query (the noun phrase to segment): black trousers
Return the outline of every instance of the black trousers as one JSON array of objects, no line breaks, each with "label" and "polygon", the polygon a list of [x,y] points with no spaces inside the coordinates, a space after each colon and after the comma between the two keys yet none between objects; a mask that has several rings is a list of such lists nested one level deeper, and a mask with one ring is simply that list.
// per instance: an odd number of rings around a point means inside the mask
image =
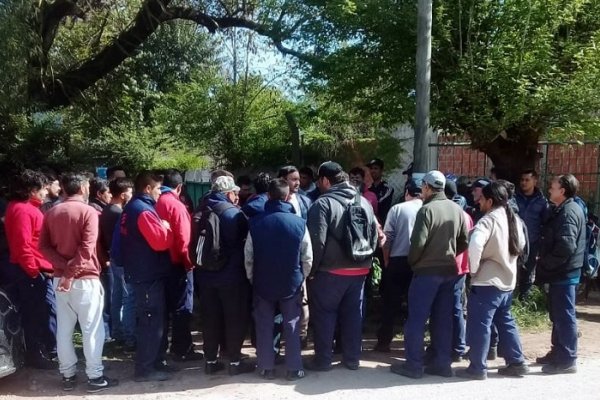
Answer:
[{"label": "black trousers", "polygon": [[407,261],[407,257],[391,257],[388,266],[382,269],[381,293],[383,302],[383,306],[380,326],[377,333],[378,343],[385,345],[389,345],[392,341],[394,336],[394,327],[395,321],[399,317],[403,323],[407,317],[406,312],[402,310],[403,302],[407,302],[408,293],[413,273]]},{"label": "black trousers", "polygon": [[163,351],[166,352],[168,345],[168,329],[171,324],[171,345],[170,352],[177,355],[182,356],[193,350],[193,344],[191,332],[191,326],[193,306],[193,294],[194,286],[193,271],[187,271],[181,266],[173,266],[170,275],[167,279],[165,289],[167,322],[163,339]]},{"label": "black trousers", "polygon": [[241,350],[247,330],[250,317],[249,284],[246,280],[239,283],[215,286],[207,285],[201,285],[199,289],[200,308],[203,322],[204,353],[206,361],[214,361],[218,358],[220,341],[224,338],[227,356],[230,362],[239,362]]}]

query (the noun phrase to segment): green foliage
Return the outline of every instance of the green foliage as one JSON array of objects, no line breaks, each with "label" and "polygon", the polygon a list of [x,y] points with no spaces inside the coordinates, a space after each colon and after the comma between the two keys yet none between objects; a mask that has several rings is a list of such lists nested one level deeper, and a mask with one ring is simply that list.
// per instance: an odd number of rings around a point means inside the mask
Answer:
[{"label": "green foliage", "polygon": [[[600,53],[597,48],[600,31],[600,3],[593,0],[519,0],[503,1],[481,0],[440,0],[434,2],[432,64],[432,124],[450,133],[464,133],[471,136],[476,145],[483,146],[501,133],[514,140],[533,138],[534,143],[542,134],[567,136],[597,136],[600,132],[599,114],[600,98],[596,95],[600,87],[599,73]],[[356,3],[352,13],[328,4],[337,2],[305,1],[319,10],[320,18],[304,30],[307,38],[325,55],[312,71],[313,87],[326,87],[338,101],[353,101],[366,116],[377,112],[387,126],[413,120],[414,104],[416,36],[416,1],[368,0]]]},{"label": "green foliage", "polygon": [[540,288],[536,286],[534,286],[528,300],[523,302],[515,298],[512,306],[511,311],[516,320],[519,327],[523,329],[534,330],[544,329],[549,327],[550,323],[547,310],[546,300],[546,296]]}]

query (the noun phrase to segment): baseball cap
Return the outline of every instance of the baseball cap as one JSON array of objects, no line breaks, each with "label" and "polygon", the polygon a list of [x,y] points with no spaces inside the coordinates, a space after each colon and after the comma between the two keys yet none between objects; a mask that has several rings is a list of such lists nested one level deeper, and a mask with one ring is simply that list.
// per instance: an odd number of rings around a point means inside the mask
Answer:
[{"label": "baseball cap", "polygon": [[375,166],[373,165],[378,166],[382,169],[384,168],[384,161],[378,158],[374,158],[376,159],[372,159],[369,163],[366,164],[367,167]]},{"label": "baseball cap", "polygon": [[472,188],[482,188],[490,184],[491,182],[491,181],[485,178],[480,178],[482,179],[478,179],[472,183]]},{"label": "baseball cap", "polygon": [[235,183],[233,178],[228,176],[219,176],[215,181],[212,186],[212,190],[215,191],[226,193],[228,192],[239,191],[240,189]]},{"label": "baseball cap", "polygon": [[342,172],[343,172],[343,169],[340,164],[337,163],[333,161],[326,161],[319,166],[318,172],[318,176],[321,177],[325,177],[330,178],[337,175]]},{"label": "baseball cap", "polygon": [[414,196],[421,193],[422,191],[421,187],[422,181],[421,179],[412,178],[408,180],[407,179],[406,187],[405,187],[408,192],[411,196]]},{"label": "baseball cap", "polygon": [[432,170],[427,173],[423,178],[423,182],[427,184],[431,187],[437,189],[444,189],[446,181],[446,179],[442,172],[436,170]]}]

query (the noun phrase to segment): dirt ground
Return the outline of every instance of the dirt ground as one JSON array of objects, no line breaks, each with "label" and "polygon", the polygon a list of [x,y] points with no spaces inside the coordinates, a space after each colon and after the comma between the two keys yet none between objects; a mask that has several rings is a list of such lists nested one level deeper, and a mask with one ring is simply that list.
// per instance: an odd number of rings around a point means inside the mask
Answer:
[{"label": "dirt ground", "polygon": [[[522,379],[497,378],[493,373],[486,382],[462,382],[455,378],[451,379],[428,377],[420,381],[412,381],[389,373],[389,364],[402,357],[402,342],[394,342],[392,353],[387,355],[367,350],[373,347],[375,340],[367,335],[365,342],[360,371],[349,371],[339,366],[328,372],[310,373],[303,380],[291,383],[280,378],[267,383],[253,373],[232,377],[223,372],[209,377],[203,373],[203,362],[182,363],[177,365],[183,369],[170,381],[158,383],[137,383],[132,381],[133,365],[131,358],[117,357],[106,359],[106,375],[120,379],[120,386],[91,396],[86,393],[83,377],[83,363],[80,367],[81,385],[64,398],[78,398],[92,396],[108,396],[121,399],[184,399],[201,397],[205,399],[291,399],[315,396],[339,400],[343,396],[346,400],[370,398],[377,393],[377,399],[398,398],[464,398],[460,393],[463,387],[471,394],[476,393],[480,399],[511,399],[534,390],[540,397],[533,398],[556,399],[568,396],[579,399],[600,399],[600,375],[600,294],[595,292],[593,298],[585,304],[578,305],[579,335],[579,373],[571,376],[546,377],[540,374],[539,366],[532,367],[532,375]],[[59,371],[41,371],[24,369],[15,374],[0,380],[0,399],[24,397],[44,400],[66,395],[61,389]],[[522,343],[527,358],[532,365],[536,357],[545,354],[550,347],[550,332],[548,328],[537,332],[522,332]],[[490,371],[504,362],[498,360],[490,364]],[[284,375],[284,367],[279,365],[278,378]],[[244,352],[254,357],[253,349],[247,347]],[[467,366],[466,361],[454,366]],[[304,353],[308,356],[313,352],[309,350]]]}]

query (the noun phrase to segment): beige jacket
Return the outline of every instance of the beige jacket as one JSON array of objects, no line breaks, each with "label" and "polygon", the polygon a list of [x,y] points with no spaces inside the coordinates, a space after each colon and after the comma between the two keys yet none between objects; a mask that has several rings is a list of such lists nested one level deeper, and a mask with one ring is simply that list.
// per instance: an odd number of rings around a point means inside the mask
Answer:
[{"label": "beige jacket", "polygon": [[[505,208],[499,207],[486,214],[475,226],[470,238],[468,251],[471,275],[471,286],[493,286],[504,291],[510,291],[515,288],[517,276],[517,256],[510,255],[508,241],[509,236],[508,221]],[[526,244],[521,219],[516,215],[519,248],[523,249]]]}]

